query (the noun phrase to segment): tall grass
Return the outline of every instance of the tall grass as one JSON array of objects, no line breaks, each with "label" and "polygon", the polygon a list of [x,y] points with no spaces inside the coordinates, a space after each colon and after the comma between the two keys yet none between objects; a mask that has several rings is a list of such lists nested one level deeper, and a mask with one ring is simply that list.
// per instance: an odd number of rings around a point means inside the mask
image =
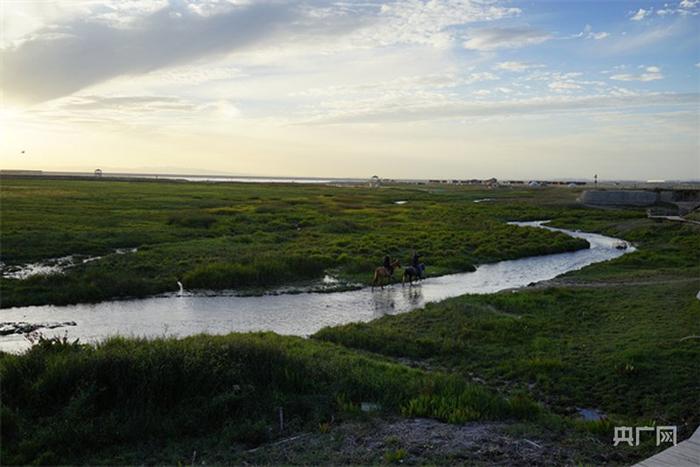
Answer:
[{"label": "tall grass", "polygon": [[453,422],[481,419],[530,418],[541,412],[537,406],[517,399],[507,400],[486,390],[469,385],[459,378],[438,373],[428,373],[358,354],[333,345],[267,333],[220,336],[195,336],[180,340],[170,339],[142,340],[114,338],[96,346],[82,345],[61,340],[44,340],[23,355],[3,355],[0,359],[0,379],[2,383],[2,458],[4,463],[73,463],[99,459],[101,450],[109,446],[133,447],[144,443],[167,444],[168,440],[207,436],[222,436],[235,446],[254,445],[282,434],[277,425],[277,408],[282,406],[286,422],[285,432],[317,427],[320,422],[343,416],[343,411],[357,411],[361,401],[379,403],[383,411],[436,418]]},{"label": "tall grass", "polygon": [[201,289],[208,288],[215,289],[238,288],[248,286],[262,286],[280,284],[285,282],[318,277],[322,276],[326,268],[332,265],[333,261],[329,257],[319,256],[301,256],[279,257],[268,255],[256,257],[246,264],[235,263],[231,264],[217,263],[202,265],[184,275],[183,280],[185,287],[192,289]]}]

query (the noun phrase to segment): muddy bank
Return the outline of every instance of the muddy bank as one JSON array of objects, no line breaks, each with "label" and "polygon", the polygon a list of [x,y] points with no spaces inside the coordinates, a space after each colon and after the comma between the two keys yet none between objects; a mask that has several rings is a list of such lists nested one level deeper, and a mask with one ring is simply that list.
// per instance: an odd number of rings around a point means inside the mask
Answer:
[{"label": "muddy bank", "polygon": [[[39,262],[14,265],[6,265],[0,261],[0,274],[3,278],[23,280],[34,276],[41,275],[63,274],[65,271],[78,265],[100,260],[103,256],[94,256],[75,254],[57,258],[52,258]],[[113,252],[118,255],[121,255],[138,252],[138,248],[117,248]]]},{"label": "muddy bank", "polygon": [[15,334],[28,334],[40,329],[54,329],[71,326],[77,326],[76,321],[67,321],[65,322],[47,322],[39,323],[17,322],[0,322],[0,336]]}]

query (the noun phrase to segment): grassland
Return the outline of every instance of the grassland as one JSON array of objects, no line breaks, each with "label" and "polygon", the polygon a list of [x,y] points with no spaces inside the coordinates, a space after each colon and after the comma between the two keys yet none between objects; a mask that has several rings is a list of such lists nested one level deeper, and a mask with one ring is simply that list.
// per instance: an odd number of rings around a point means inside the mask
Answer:
[{"label": "grassland", "polygon": [[[594,210],[575,204],[576,193],[568,190],[501,190],[490,192],[429,187],[373,190],[317,187],[183,186],[163,183],[163,198],[183,198],[169,214],[153,207],[152,217],[140,213],[142,239],[129,243],[110,239],[110,227],[101,232],[69,209],[64,213],[82,230],[95,229],[96,249],[84,253],[102,254],[112,248],[139,245],[139,253],[127,262],[150,250],[176,252],[199,234],[198,241],[225,241],[212,234],[231,219],[213,212],[250,189],[258,198],[241,205],[281,203],[289,196],[314,199],[308,206],[352,195],[365,213],[342,206],[325,221],[350,220],[368,230],[351,233],[328,233],[323,223],[303,225],[291,235],[313,235],[316,254],[336,259],[329,265],[352,279],[354,272],[338,256],[355,252],[353,248],[332,251],[333,239],[345,238],[360,248],[368,237],[404,256],[421,236],[411,227],[415,219],[424,220],[438,235],[426,237],[420,247],[429,259],[442,258],[438,272],[456,268],[439,249],[466,229],[469,241],[484,240],[467,248],[456,239],[452,253],[469,255],[469,264],[480,261],[476,252],[484,245],[507,257],[537,250],[538,241],[557,239],[532,228],[510,241],[499,237],[503,220],[551,218],[554,225],[610,234],[634,242],[639,251],[608,262],[592,265],[545,284],[511,293],[456,297],[404,315],[388,316],[372,322],[324,329],[308,340],[265,334],[239,334],[144,341],[119,338],[94,346],[44,340],[23,356],[0,354],[2,463],[190,463],[194,449],[206,463],[232,462],[311,463],[323,459],[350,462],[464,462],[466,458],[412,458],[411,448],[392,438],[374,458],[338,452],[343,437],[395,417],[428,417],[455,424],[498,421],[516,439],[529,439],[570,452],[568,462],[590,464],[629,464],[659,450],[650,440],[635,448],[611,447],[613,425],[678,425],[680,441],[700,425],[700,340],[686,337],[700,335],[700,230],[699,226],[648,220],[642,210]],[[176,211],[192,212],[191,195],[198,190],[217,196],[215,207],[198,207],[198,216],[206,214],[217,219],[207,227],[184,227],[169,220]],[[308,437],[294,449],[268,443],[302,433],[313,433],[314,452],[305,454]],[[606,421],[581,422],[576,408],[593,408],[608,414]],[[61,254],[54,250],[35,256],[11,252],[5,261],[25,261]],[[156,184],[107,184],[110,189],[152,190],[159,193]],[[280,242],[266,244],[282,258],[297,243]],[[371,416],[360,413],[360,402],[380,403],[381,411]],[[14,229],[22,225],[18,208],[8,209],[3,198],[3,213],[10,210]],[[369,220],[400,218],[404,220],[380,229]],[[278,429],[278,407],[284,407],[285,429]],[[18,281],[4,281],[2,286],[19,294]],[[489,464],[494,458],[476,456],[465,461]],[[246,227],[261,229],[276,216]],[[182,268],[184,274],[201,266],[195,261]],[[473,198],[494,197],[492,202],[474,204]],[[202,257],[225,257],[202,248]],[[148,243],[159,235],[171,235],[171,239]],[[395,199],[410,200],[406,205],[393,205]],[[33,285],[20,290],[31,295]],[[73,225],[66,219],[60,229]]]},{"label": "grassland", "polygon": [[[556,225],[606,233],[627,239],[639,245],[639,252],[572,272],[544,287],[484,296],[463,296],[430,305],[416,312],[322,330],[314,338],[391,357],[399,361],[460,375],[469,381],[476,378],[486,386],[504,392],[525,391],[561,416],[576,416],[576,408],[594,408],[607,414],[609,424],[643,426],[659,424],[677,425],[683,436],[689,436],[700,424],[700,346],[697,338],[700,334],[700,301],[696,298],[700,285],[700,229],[696,226],[653,221],[641,218],[619,219],[610,211],[589,211],[586,216],[566,216],[553,220]],[[635,453],[640,456],[648,451],[639,450]]]},{"label": "grassland", "polygon": [[[321,278],[328,270],[347,283],[367,283],[385,253],[406,262],[415,248],[423,255],[430,275],[469,270],[475,264],[582,248],[587,242],[552,232],[524,230],[504,224],[505,220],[547,218],[562,214],[566,206],[541,203],[498,204],[472,203],[486,194],[482,191],[399,186],[373,190],[362,187],[155,182],[19,179],[3,178],[0,187],[1,244],[0,260],[9,266],[77,254],[102,257],[70,269],[64,274],[37,276],[23,280],[2,278],[0,282],[1,307],[98,301],[117,297],[137,297],[177,290],[178,279],[189,289],[239,289],[297,283]],[[507,194],[507,199],[527,199],[531,194],[515,190]],[[138,248],[137,253],[115,254],[116,248]],[[408,203],[396,206],[395,200],[404,200]]]},{"label": "grassland", "polygon": [[[170,440],[179,441],[216,435],[224,446],[251,447],[279,436],[305,429],[317,430],[320,423],[329,422],[335,416],[351,416],[360,412],[360,401],[379,403],[384,411],[432,417],[457,423],[477,419],[503,419],[528,420],[540,417],[540,408],[524,394],[506,398],[450,375],[424,372],[353,352],[331,344],[268,334],[231,335],[227,336],[196,336],[181,340],[167,339],[142,341],[113,338],[95,347],[57,340],[42,341],[23,356],[4,355],[0,361],[2,384],[2,462],[11,463],[142,462],[129,456],[130,449],[149,441],[156,452]],[[280,431],[277,407],[282,407],[286,422]],[[152,458],[163,463],[165,459],[153,453]]]}]

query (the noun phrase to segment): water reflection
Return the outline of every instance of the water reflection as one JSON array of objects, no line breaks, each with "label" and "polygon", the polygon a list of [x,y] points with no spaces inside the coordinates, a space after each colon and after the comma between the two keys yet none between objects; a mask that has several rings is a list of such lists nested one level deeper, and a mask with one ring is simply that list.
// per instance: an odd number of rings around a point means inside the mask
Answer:
[{"label": "water reflection", "polygon": [[409,286],[405,286],[402,290],[404,298],[413,308],[417,308],[423,304],[423,298],[422,289],[419,283]]},{"label": "water reflection", "polygon": [[374,289],[372,292],[372,303],[374,311],[373,316],[374,319],[390,314],[394,314],[396,307],[396,290],[393,285],[380,289]]}]

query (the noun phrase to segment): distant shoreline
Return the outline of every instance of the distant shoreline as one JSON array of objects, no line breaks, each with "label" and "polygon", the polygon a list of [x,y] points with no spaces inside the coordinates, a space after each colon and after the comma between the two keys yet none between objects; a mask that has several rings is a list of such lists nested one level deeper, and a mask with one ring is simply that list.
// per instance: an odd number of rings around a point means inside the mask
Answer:
[{"label": "distant shoreline", "polygon": [[[223,183],[256,183],[341,185],[364,185],[370,182],[370,178],[303,177],[210,175],[134,173],[112,172],[103,172],[99,175],[88,172],[25,170],[0,169],[0,178],[18,178],[129,181],[200,182]],[[575,185],[582,188],[606,187],[647,189],[660,188],[698,188],[700,180],[652,180],[646,181],[638,180],[600,180],[596,186],[592,180],[565,178],[555,179],[528,179],[516,180],[508,179],[498,180],[499,186],[527,187],[532,182],[546,186],[570,187]],[[476,179],[405,179],[379,178],[380,183],[397,184],[464,185],[481,186],[497,182],[495,178],[486,180]]]},{"label": "distant shoreline", "polygon": [[0,177],[64,179],[124,181],[156,181],[179,182],[205,182],[228,183],[286,183],[309,184],[364,184],[368,181],[363,179],[343,178],[297,177],[273,177],[209,175],[154,174],[108,172],[97,175],[87,172],[60,172],[33,170],[0,170]]}]

